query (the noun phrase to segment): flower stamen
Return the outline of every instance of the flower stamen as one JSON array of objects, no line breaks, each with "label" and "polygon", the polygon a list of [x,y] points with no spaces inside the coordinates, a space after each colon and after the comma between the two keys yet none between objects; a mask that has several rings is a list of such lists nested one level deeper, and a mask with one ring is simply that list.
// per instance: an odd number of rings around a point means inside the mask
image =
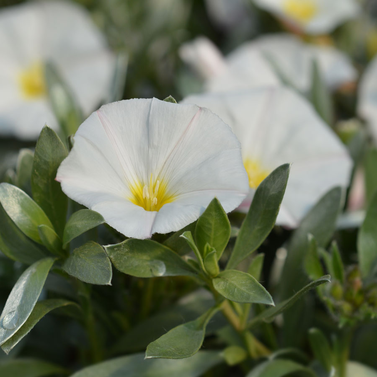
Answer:
[{"label": "flower stamen", "polygon": [[302,23],[306,23],[313,19],[318,12],[318,8],[314,0],[285,0],[284,5],[284,10],[286,14],[293,18]]},{"label": "flower stamen", "polygon": [[173,202],[175,200],[175,196],[169,193],[168,194],[167,185],[164,181],[158,179],[156,180],[153,179],[153,174],[151,174],[148,184],[144,184],[139,181],[130,185],[131,196],[129,199],[135,204],[142,207],[148,211],[159,211],[165,204]]},{"label": "flower stamen", "polygon": [[19,83],[21,92],[24,98],[29,99],[34,99],[45,96],[47,92],[46,87],[43,64],[40,62],[36,62],[29,67],[25,69],[19,73],[18,78]]},{"label": "flower stamen", "polygon": [[256,189],[263,180],[269,175],[269,171],[267,169],[263,168],[259,161],[258,161],[254,159],[247,158],[244,160],[244,164],[249,180],[249,184],[250,188]]}]

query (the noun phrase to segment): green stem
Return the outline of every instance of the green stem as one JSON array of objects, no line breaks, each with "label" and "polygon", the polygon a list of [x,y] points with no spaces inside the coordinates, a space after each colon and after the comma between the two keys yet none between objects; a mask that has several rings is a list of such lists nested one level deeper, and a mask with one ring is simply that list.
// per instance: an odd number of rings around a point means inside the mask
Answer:
[{"label": "green stem", "polygon": [[101,343],[97,335],[98,333],[96,326],[96,323],[90,296],[90,287],[84,283],[78,281],[78,291],[80,302],[83,312],[83,316],[84,324],[88,339],[91,351],[91,358],[93,363],[96,363],[102,361],[104,357]]},{"label": "green stem", "polygon": [[149,278],[147,282],[143,293],[141,313],[140,312],[141,319],[143,319],[147,317],[150,311],[153,293],[154,284],[154,280],[153,278]]},{"label": "green stem", "polygon": [[354,331],[354,328],[344,328],[340,333],[335,336],[334,341],[334,356],[335,360],[334,360],[336,367],[336,377],[347,377],[347,363],[349,359],[350,348]]}]

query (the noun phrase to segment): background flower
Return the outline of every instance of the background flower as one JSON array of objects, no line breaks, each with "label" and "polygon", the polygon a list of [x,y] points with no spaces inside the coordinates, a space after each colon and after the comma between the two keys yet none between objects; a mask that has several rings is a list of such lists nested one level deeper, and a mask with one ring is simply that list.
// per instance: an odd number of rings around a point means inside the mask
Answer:
[{"label": "background flower", "polygon": [[353,0],[269,0],[254,0],[255,4],[281,18],[303,32],[310,34],[325,34],[330,32],[337,26],[347,20],[354,18],[358,15],[359,9],[357,2]]},{"label": "background flower", "polygon": [[275,168],[284,163],[292,163],[291,174],[278,218],[277,223],[291,227],[296,227],[308,211],[318,200],[321,196],[331,188],[337,186],[348,187],[352,166],[352,162],[345,148],[329,128],[318,116],[310,104],[304,99],[288,88],[261,88],[243,92],[228,94],[206,94],[188,97],[182,102],[195,104],[206,107],[218,114],[227,123],[231,126],[241,142],[243,159],[249,178],[250,194],[241,207],[247,211],[254,192],[262,180]]},{"label": "background flower", "polygon": [[[288,34],[277,34],[264,36],[243,44],[227,56],[226,60],[221,65],[218,56],[213,53],[215,46],[203,37],[181,47],[181,56],[185,62],[193,66],[198,71],[203,71],[207,68],[208,75],[203,76],[207,79],[206,90],[214,92],[223,92],[251,88],[266,85],[283,85],[282,79],[302,92],[308,92],[311,86],[312,74],[312,64],[315,59],[318,63],[323,77],[329,89],[334,90],[344,84],[354,82],[357,77],[357,73],[349,58],[333,47],[329,46],[306,44],[296,37]],[[210,71],[208,67],[213,67]]]},{"label": "background flower", "polygon": [[237,207],[245,197],[248,191],[247,176],[242,162],[239,142],[231,130],[223,121],[208,110],[192,105],[179,105],[153,99],[141,99],[117,102],[104,106],[88,118],[80,127],[75,136],[74,147],[59,169],[57,178],[62,184],[63,191],[74,200],[102,214],[107,223],[128,237],[141,238],[148,238],[154,233],[166,233],[179,230],[197,219],[212,199],[217,196],[227,213]]},{"label": "background flower", "polygon": [[47,86],[44,75],[44,64],[50,61],[54,64],[72,92],[83,112],[88,114],[99,105],[109,90],[113,69],[114,57],[107,47],[106,41],[100,32],[92,22],[89,15],[83,8],[70,2],[56,1],[41,1],[28,3],[2,10],[0,14],[0,48],[2,52],[0,60],[0,134],[14,136],[25,139],[36,139],[45,123],[52,127],[57,127],[56,120],[49,105],[47,95]]}]

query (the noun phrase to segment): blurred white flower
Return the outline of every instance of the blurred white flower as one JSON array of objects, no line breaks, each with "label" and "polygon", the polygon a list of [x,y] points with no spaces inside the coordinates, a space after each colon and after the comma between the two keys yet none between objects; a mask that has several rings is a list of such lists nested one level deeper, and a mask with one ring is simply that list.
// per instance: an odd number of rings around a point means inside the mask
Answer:
[{"label": "blurred white flower", "polygon": [[[331,91],[345,84],[353,82],[357,79],[357,72],[350,60],[346,55],[330,46],[305,44],[297,37],[287,34],[278,34],[265,36],[243,44],[227,56],[225,68],[210,71],[214,74],[207,76],[206,90],[213,92],[225,92],[253,88],[261,86],[283,85],[282,78],[291,85],[304,93],[309,92],[311,85],[312,65],[313,59],[318,62],[324,81]],[[188,59],[181,55],[184,60],[198,70],[211,66],[221,67],[218,56],[215,60],[209,53],[203,52],[211,42],[202,38],[183,46],[182,49],[189,55],[189,50],[196,51],[196,59]],[[211,50],[217,48],[212,44]]]},{"label": "blurred white flower", "polygon": [[359,116],[366,120],[368,124],[371,133],[373,137],[375,142],[377,143],[377,55],[368,66],[363,75],[361,79],[359,87],[358,112]]},{"label": "blurred white flower", "polygon": [[348,187],[352,165],[352,161],[342,143],[316,113],[310,104],[303,98],[290,89],[281,87],[261,88],[242,92],[226,94],[206,94],[191,96],[185,99],[183,103],[190,103],[209,108],[231,126],[241,142],[243,161],[249,177],[250,194],[240,207],[241,210],[247,210],[251,202],[255,190],[263,179],[278,166],[284,163],[292,163],[292,168],[286,192],[277,221],[278,224],[290,227],[296,227],[310,208],[317,202],[320,197],[332,187],[337,186]]},{"label": "blurred white flower", "polygon": [[239,205],[248,193],[248,180],[242,161],[239,141],[228,126],[217,116],[208,110],[192,105],[179,105],[153,99],[139,99],[118,102],[106,105],[89,117],[79,128],[74,137],[74,146],[69,155],[60,166],[56,179],[61,182],[63,191],[74,200],[100,213],[109,225],[128,237],[141,238],[148,238],[154,233],[166,233],[179,230],[197,219],[212,199],[216,196],[228,213]]},{"label": "blurred white flower", "polygon": [[254,0],[255,4],[261,8],[270,12],[283,20],[299,31],[309,34],[326,34],[333,31],[339,25],[346,21],[358,16],[360,9],[356,0]]},{"label": "blurred white flower", "polygon": [[114,67],[114,56],[109,50],[103,36],[91,20],[89,14],[82,8],[68,1],[37,1],[6,8],[0,12],[0,134],[27,139],[32,139],[37,137],[45,123],[56,129],[57,122],[48,103],[47,90],[44,75],[44,64],[49,61],[54,64],[77,100],[83,111],[87,115],[96,108],[109,90]]}]

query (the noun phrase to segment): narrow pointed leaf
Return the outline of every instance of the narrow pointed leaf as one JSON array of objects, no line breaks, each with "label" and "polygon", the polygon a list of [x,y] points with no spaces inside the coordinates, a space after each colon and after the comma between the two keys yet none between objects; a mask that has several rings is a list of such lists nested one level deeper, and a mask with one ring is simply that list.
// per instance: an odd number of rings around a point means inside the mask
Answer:
[{"label": "narrow pointed leaf", "polygon": [[214,198],[203,213],[199,218],[195,230],[195,239],[199,250],[204,256],[204,250],[207,243],[213,247],[217,252],[218,260],[220,258],[230,238],[231,232],[231,227],[226,213],[217,198]]},{"label": "narrow pointed leaf", "polygon": [[37,143],[35,152],[31,182],[33,197],[36,203],[41,207],[48,217],[53,225],[53,227],[59,236],[62,237],[64,228],[66,221],[67,205],[68,203],[67,198],[61,189],[60,183],[55,180],[58,168],[67,155],[67,151],[62,142],[54,131],[45,126],[42,130]]},{"label": "narrow pointed leaf", "polygon": [[102,216],[98,213],[94,211],[88,209],[84,209],[76,212],[71,216],[64,228],[63,243],[64,249],[70,241],[79,236],[85,232],[105,222]]},{"label": "narrow pointed leaf", "polygon": [[177,102],[174,97],[173,97],[170,95],[164,99],[165,102],[169,102],[172,103],[177,104]]},{"label": "narrow pointed leaf", "polygon": [[66,137],[67,137],[75,133],[80,124],[82,123],[83,117],[81,110],[70,88],[66,84],[60,74],[56,66],[50,62],[45,65],[45,76],[47,85],[49,101],[56,117]]},{"label": "narrow pointed leaf", "polygon": [[38,225],[38,230],[40,238],[45,247],[52,253],[58,256],[63,256],[65,255],[62,249],[62,242],[60,238],[53,229],[46,225],[40,225],[39,227]]},{"label": "narrow pointed leaf", "polygon": [[132,276],[146,278],[150,277],[169,276],[196,276],[195,270],[173,251],[166,247],[156,242],[149,240],[144,240],[130,239],[118,244],[106,246],[105,249],[111,261],[118,270],[124,273]]},{"label": "narrow pointed leaf", "polygon": [[162,244],[174,251],[179,255],[182,256],[191,252],[191,249],[186,240],[180,236],[184,233],[184,232],[189,231],[194,234],[196,223],[195,221],[179,231],[176,232],[166,240]]},{"label": "narrow pointed leaf", "polygon": [[249,274],[259,281],[261,276],[264,260],[264,254],[258,254],[252,261],[248,269],[248,274]]},{"label": "narrow pointed leaf", "polygon": [[375,193],[369,207],[363,224],[359,231],[357,243],[358,251],[359,263],[362,276],[364,278],[368,277],[371,271],[373,266],[377,259],[377,193]]},{"label": "narrow pointed leaf", "polygon": [[213,281],[214,288],[224,297],[232,301],[242,303],[259,303],[269,305],[274,305],[273,299],[266,289],[252,276],[246,273],[236,270],[227,270],[220,273]]},{"label": "narrow pointed leaf", "polygon": [[35,263],[25,270],[13,288],[8,298],[0,318],[0,345],[2,345],[16,333],[26,321],[30,315],[39,297],[45,281],[50,270],[55,260],[51,258],[45,258]]},{"label": "narrow pointed leaf", "polygon": [[17,164],[17,174],[16,185],[23,190],[27,190],[29,193],[31,189],[31,176],[34,157],[34,153],[29,149],[21,149],[19,153]]},{"label": "narrow pointed leaf", "polygon": [[193,251],[202,270],[205,271],[205,268],[202,254],[201,253],[197,247],[197,246],[190,231],[185,231],[181,236],[181,238],[185,239],[190,247],[192,251]]},{"label": "narrow pointed leaf", "polygon": [[22,359],[18,358],[16,359],[12,359],[0,362],[0,376],[9,377],[48,377],[52,375],[68,375],[69,373],[67,370],[55,364],[54,364],[40,360],[28,358]]},{"label": "narrow pointed leaf", "polygon": [[323,333],[318,329],[312,328],[309,332],[309,341],[313,352],[316,359],[320,362],[327,372],[330,372],[333,364],[332,356],[332,352],[328,341]]},{"label": "narrow pointed leaf", "polygon": [[248,213],[243,223],[236,241],[235,246],[227,266],[229,269],[234,268],[244,259],[258,248],[266,238],[274,226],[285,191],[288,180],[290,167],[288,163],[274,170],[259,186],[256,191]]},{"label": "narrow pointed leaf", "polygon": [[317,247],[317,243],[314,237],[310,234],[309,237],[308,251],[307,251],[304,263],[305,270],[308,276],[311,280],[315,280],[320,278],[320,277],[324,275],[324,273],[319,257]]},{"label": "narrow pointed leaf", "polygon": [[117,358],[88,367],[72,375],[71,377],[119,377],[123,376],[132,377],[164,377],[168,376],[191,377],[198,377],[203,376],[206,371],[223,362],[223,360],[218,352],[210,351],[200,351],[191,358],[179,360],[168,360],[158,359],[144,360],[144,354],[136,354]]},{"label": "narrow pointed leaf", "polygon": [[82,246],[74,250],[67,260],[64,263],[62,267],[68,274],[90,284],[105,285],[111,285],[112,273],[112,269],[110,261],[102,246],[92,241],[90,241]]},{"label": "narrow pointed leaf", "polygon": [[365,171],[364,175],[365,179],[365,183],[366,203],[369,207],[374,196],[377,191],[377,149],[373,148],[366,151],[365,156],[364,167]]},{"label": "narrow pointed leaf", "polygon": [[332,272],[334,279],[335,279],[339,280],[342,284],[344,281],[344,267],[340,253],[336,242],[334,241],[332,244],[331,258]]},{"label": "narrow pointed leaf", "polygon": [[335,231],[336,223],[343,199],[343,192],[341,188],[337,187],[325,194],[306,216],[301,223],[299,227],[292,236],[288,246],[288,254],[284,266],[278,289],[279,297],[282,301],[289,297],[303,285],[308,281],[304,271],[303,266],[307,251],[309,250],[309,244],[308,235],[312,234],[316,240],[318,247],[322,247],[326,246]]},{"label": "narrow pointed leaf", "polygon": [[323,120],[330,126],[333,124],[334,117],[333,110],[333,105],[331,96],[327,87],[323,79],[318,63],[314,60],[312,63],[312,75],[311,98],[314,107]]},{"label": "narrow pointed leaf", "polygon": [[50,299],[38,302],[37,302],[33,310],[28,318],[24,324],[9,340],[4,343],[1,347],[6,354],[8,354],[34,327],[43,317],[51,311],[58,308],[70,305],[78,305],[71,301],[66,300],[62,299]]},{"label": "narrow pointed leaf", "polygon": [[197,353],[201,347],[204,340],[206,327],[209,321],[217,311],[217,308],[211,308],[199,318],[194,321],[186,323],[174,328],[158,339],[148,345],[146,352],[146,359],[155,358],[180,359],[190,357]]},{"label": "narrow pointed leaf", "polygon": [[327,283],[331,281],[330,275],[325,275],[319,279],[310,283],[303,288],[290,298],[286,300],[281,302],[274,307],[268,309],[252,319],[247,328],[251,328],[263,321],[265,322],[269,322],[273,321],[276,316],[282,313],[289,308],[306,294],[310,290],[315,288],[322,284]]},{"label": "narrow pointed leaf", "polygon": [[0,201],[4,209],[8,215],[24,234],[37,243],[43,244],[40,238],[38,230],[38,225],[46,225],[52,228],[52,224],[42,209],[23,191],[17,187],[7,183],[0,183]]},{"label": "narrow pointed leaf", "polygon": [[3,208],[0,203],[0,251],[10,259],[27,264],[31,264],[47,256],[48,252],[45,248],[34,242],[23,233],[14,223],[9,217]]}]

